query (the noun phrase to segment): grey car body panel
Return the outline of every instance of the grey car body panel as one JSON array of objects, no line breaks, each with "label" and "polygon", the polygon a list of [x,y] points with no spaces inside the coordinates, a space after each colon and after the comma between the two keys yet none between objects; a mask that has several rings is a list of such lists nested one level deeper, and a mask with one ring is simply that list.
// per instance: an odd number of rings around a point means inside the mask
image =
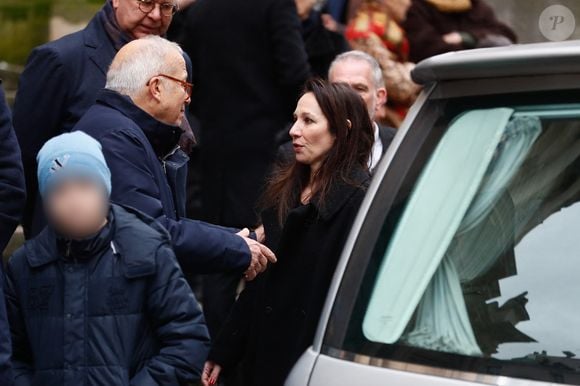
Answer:
[{"label": "grey car body panel", "polygon": [[580,65],[580,41],[569,41],[565,42],[530,44],[452,52],[427,59],[418,64],[412,73],[413,80],[420,84],[427,84],[440,81],[467,79],[490,78],[502,78],[516,76],[549,75],[578,73]]}]

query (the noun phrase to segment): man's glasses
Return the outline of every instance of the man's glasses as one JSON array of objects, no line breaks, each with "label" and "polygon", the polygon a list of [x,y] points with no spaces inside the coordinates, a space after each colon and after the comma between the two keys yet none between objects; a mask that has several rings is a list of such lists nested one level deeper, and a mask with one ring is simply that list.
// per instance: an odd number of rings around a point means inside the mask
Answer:
[{"label": "man's glasses", "polygon": [[157,4],[159,4],[160,12],[163,16],[168,17],[173,16],[178,10],[178,6],[171,2],[167,2],[159,3],[153,0],[136,0],[139,8],[143,13],[148,14],[153,11]]},{"label": "man's glasses", "polygon": [[[193,88],[194,85],[185,81],[183,81],[177,78],[164,74],[158,74],[157,77],[163,77],[169,79],[178,83],[181,85],[188,96],[191,97]],[[149,81],[148,84],[149,86]]]}]

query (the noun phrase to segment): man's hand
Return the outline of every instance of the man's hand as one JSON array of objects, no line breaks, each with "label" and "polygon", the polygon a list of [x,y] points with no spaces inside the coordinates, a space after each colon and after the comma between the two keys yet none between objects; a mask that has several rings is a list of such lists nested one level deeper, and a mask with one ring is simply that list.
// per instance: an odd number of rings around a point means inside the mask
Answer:
[{"label": "man's hand", "polygon": [[207,361],[204,366],[202,377],[202,384],[205,386],[211,386],[216,385],[217,382],[222,369],[221,366],[211,361]]},{"label": "man's hand", "polygon": [[249,238],[246,236],[250,232],[246,229],[237,234],[244,239],[250,249],[251,255],[251,262],[243,277],[248,281],[254,280],[258,275],[266,270],[269,263],[276,263],[277,260],[275,255],[269,248],[258,242]]}]

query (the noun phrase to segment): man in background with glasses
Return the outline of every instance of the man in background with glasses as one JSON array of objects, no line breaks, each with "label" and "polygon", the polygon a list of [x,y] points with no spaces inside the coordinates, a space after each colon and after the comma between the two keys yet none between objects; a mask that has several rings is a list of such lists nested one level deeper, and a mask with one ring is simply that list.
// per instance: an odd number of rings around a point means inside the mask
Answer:
[{"label": "man in background with glasses", "polygon": [[31,238],[40,232],[46,223],[37,191],[38,187],[36,176],[36,155],[44,143],[51,138],[65,132],[69,132],[79,119],[94,102],[97,93],[105,84],[105,75],[117,51],[127,43],[135,39],[148,35],[165,35],[178,8],[177,0],[107,0],[104,6],[92,19],[84,30],[66,36],[38,47],[32,51],[21,77],[14,107],[14,125],[22,151],[28,195],[23,221],[25,236]]},{"label": "man in background with glasses", "polygon": [[137,209],[158,220],[171,235],[172,245],[182,268],[187,274],[231,271],[244,272],[249,281],[266,268],[268,262],[275,262],[274,253],[256,241],[239,236],[247,235],[247,230],[235,235],[233,230],[207,224],[182,217],[184,206],[185,176],[183,167],[188,159],[179,149],[178,142],[182,131],[179,127],[184,119],[184,112],[190,101],[192,85],[188,83],[186,65],[181,48],[177,45],[157,36],[150,35],[127,44],[121,49],[113,61],[107,74],[106,87],[97,94],[96,102],[81,119],[73,129],[83,131],[92,136],[100,142],[112,176],[112,188],[111,201]]}]

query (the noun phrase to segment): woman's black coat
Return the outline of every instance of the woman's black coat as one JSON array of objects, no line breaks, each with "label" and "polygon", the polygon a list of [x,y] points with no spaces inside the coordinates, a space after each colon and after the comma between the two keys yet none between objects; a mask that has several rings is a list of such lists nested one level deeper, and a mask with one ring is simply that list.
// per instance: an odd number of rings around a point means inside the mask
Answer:
[{"label": "woman's black coat", "polygon": [[363,198],[369,176],[367,171],[354,172],[351,178],[356,185],[339,182],[332,186],[323,206],[315,202],[299,206],[290,211],[281,230],[274,210],[266,210],[262,216],[266,232],[267,244],[277,255],[279,261],[255,282],[250,283],[240,297],[212,349],[209,359],[223,366],[226,372],[241,361],[243,368],[244,384],[254,386],[281,386],[295,362],[312,343],[322,309],[332,277],[346,239]]}]

